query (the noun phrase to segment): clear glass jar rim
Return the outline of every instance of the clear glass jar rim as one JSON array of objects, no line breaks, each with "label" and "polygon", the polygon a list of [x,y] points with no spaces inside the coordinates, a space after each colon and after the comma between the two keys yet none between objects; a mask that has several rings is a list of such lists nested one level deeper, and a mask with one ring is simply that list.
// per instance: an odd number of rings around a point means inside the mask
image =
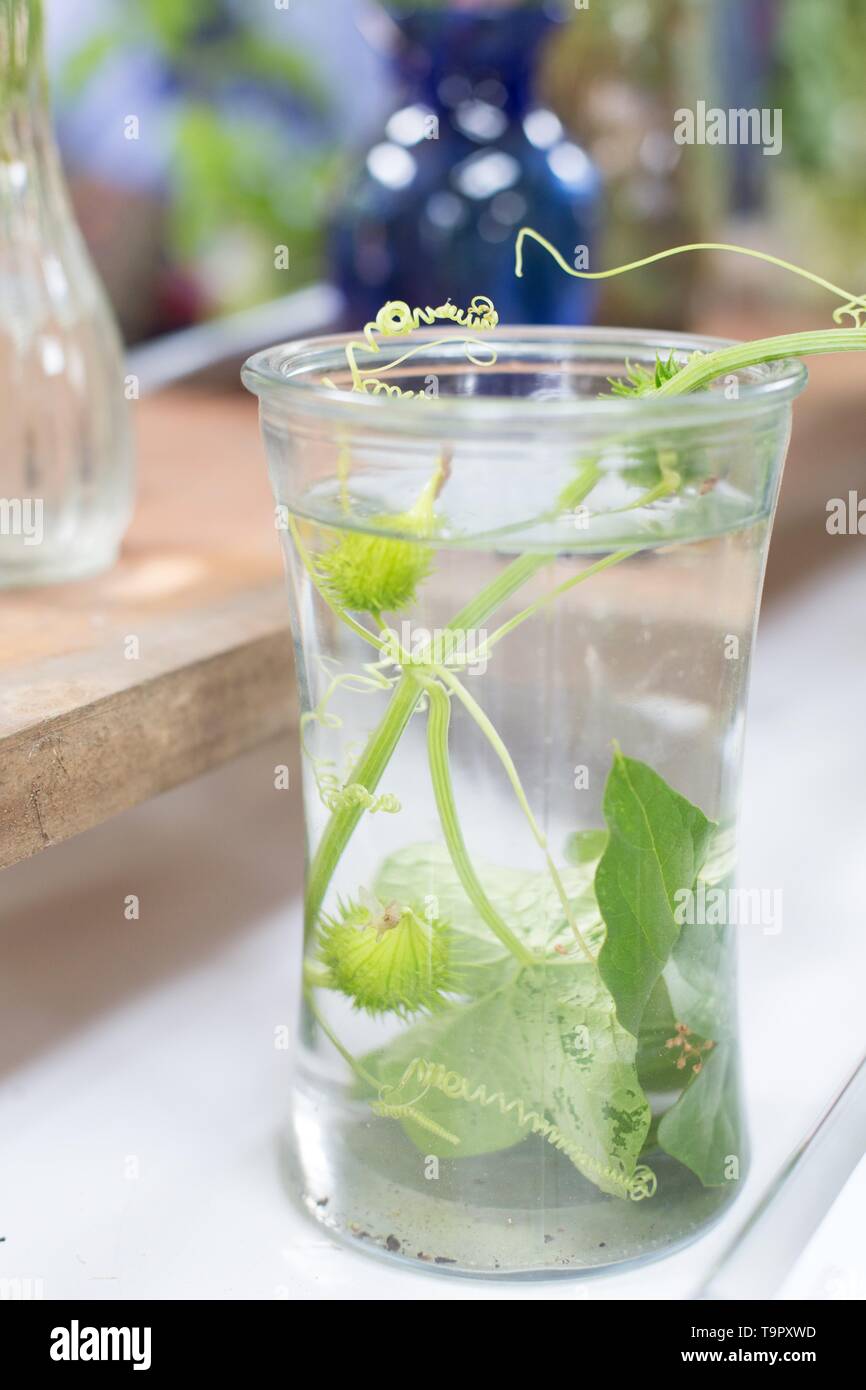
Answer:
[{"label": "clear glass jar rim", "polygon": [[[351,333],[295,340],[263,349],[246,360],[241,373],[243,384],[261,400],[344,422],[415,433],[421,428],[478,424],[501,431],[521,427],[537,430],[564,424],[635,425],[641,418],[695,424],[727,419],[767,407],[779,408],[796,397],[805,385],[809,374],[803,362],[791,358],[757,365],[747,369],[755,380],[742,384],[734,400],[711,390],[657,398],[541,398],[506,396],[425,396],[410,400],[338,389],[310,380],[310,374],[333,372],[345,367],[344,349],[348,343],[362,341],[360,333]],[[508,326],[482,338],[492,349],[559,347],[591,362],[600,351],[621,361],[654,359],[655,354],[709,352],[735,345],[737,340],[656,330],[635,330],[611,327]],[[402,337],[379,340],[384,348],[399,352],[424,343],[444,347],[453,339],[456,347],[466,336],[458,330],[418,330]],[[375,376],[376,360],[372,354],[362,365],[365,372]],[[466,361],[466,371],[484,371]]]}]

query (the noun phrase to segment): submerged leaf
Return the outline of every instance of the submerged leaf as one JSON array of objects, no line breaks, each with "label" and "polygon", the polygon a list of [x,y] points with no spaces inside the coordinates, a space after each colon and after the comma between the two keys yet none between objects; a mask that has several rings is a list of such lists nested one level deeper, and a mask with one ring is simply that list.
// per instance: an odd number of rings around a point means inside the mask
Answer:
[{"label": "submerged leaf", "polygon": [[733,929],[727,926],[693,925],[685,924],[681,929],[666,976],[678,1019],[688,1024],[692,1030],[717,1040],[731,1036],[735,1025],[735,946]]},{"label": "submerged leaf", "polygon": [[584,966],[564,971],[557,980],[552,966],[525,972],[513,1002],[535,1095],[543,1098],[546,1110],[570,1146],[569,1155],[581,1172],[605,1192],[626,1197],[651,1120],[650,1108],[637,1077],[635,1041],[617,1019],[614,1001],[593,969]]},{"label": "submerged leaf", "polygon": [[453,1157],[470,1157],[506,1149],[523,1140],[528,1130],[521,1127],[513,1111],[501,1112],[495,1101],[490,1105],[471,1103],[448,1095],[434,1085],[426,1085],[424,1075],[411,1068],[418,1059],[442,1069],[441,1075],[468,1078],[474,1087],[483,1082],[490,1098],[499,1095],[509,1099],[524,1096],[526,1087],[522,1053],[516,1042],[511,989],[504,989],[474,1003],[461,1005],[438,1017],[426,1019],[398,1035],[389,1045],[364,1059],[364,1068],[383,1082],[383,1095],[391,1106],[414,1102],[414,1108],[460,1141],[457,1146],[432,1134],[409,1116],[401,1119],[407,1135],[423,1153]]},{"label": "submerged leaf", "polygon": [[608,832],[604,830],[593,830],[577,831],[568,836],[564,849],[565,858],[573,865],[595,865],[598,861],[606,848],[608,840]]},{"label": "submerged leaf", "polygon": [[[379,899],[428,902],[435,914],[448,922],[451,934],[451,960],[460,991],[469,994],[490,993],[501,981],[492,968],[501,966],[503,979],[513,976],[516,966],[514,959],[496,938],[466,895],[446,846],[434,843],[411,845],[388,857],[381,866],[373,886]],[[573,945],[562,905],[548,872],[509,868],[475,858],[472,863],[487,897],[518,938],[533,951],[540,951],[557,942]],[[560,874],[576,924],[591,947],[601,943],[603,928],[592,885],[593,862],[562,868]]]},{"label": "submerged leaf", "polygon": [[[677,1018],[703,1037],[718,1040],[731,1036],[735,1026],[735,934],[730,926],[686,922],[682,926],[665,975]],[[711,841],[698,883],[708,889],[731,886],[736,866],[736,842],[733,827],[717,830]]]},{"label": "submerged leaf", "polygon": [[744,1173],[746,1156],[743,1152],[738,1120],[739,1114],[737,1055],[732,1044],[723,1043],[710,1052],[698,1075],[694,1076],[677,1102],[662,1119],[658,1131],[659,1143],[666,1152],[690,1168],[705,1186],[721,1186]]},{"label": "submerged leaf", "polygon": [[596,897],[607,928],[599,959],[601,974],[616,1002],[619,1021],[637,1038],[642,1016],[651,993],[669,959],[680,929],[675,916],[677,891],[693,889],[705,857],[714,826],[699,809],[675,791],[646,764],[624,757],[617,747],[605,790],[604,811],[611,837],[595,874]]},{"label": "submerged leaf", "polygon": [[[636,1074],[636,1040],[619,1024],[612,999],[592,966],[560,964],[532,967],[483,1000],[461,1006],[407,1030],[385,1048],[363,1060],[365,1069],[381,1080],[380,1112],[401,1120],[407,1134],[423,1152],[453,1157],[475,1156],[511,1147],[534,1133],[561,1152],[599,1189],[622,1198],[633,1195],[637,1163],[650,1123],[650,1111]],[[410,1107],[451,1137],[440,1140],[401,1107]],[[641,1169],[642,1194],[653,1189],[652,1175]]]},{"label": "submerged leaf", "polygon": [[638,1041],[638,1073],[642,1085],[646,1091],[668,1091],[681,1089],[685,1078],[677,1068],[677,1058],[667,1042],[675,1036],[676,1020],[665,977],[660,976],[653,988],[645,1008],[641,1022]]}]

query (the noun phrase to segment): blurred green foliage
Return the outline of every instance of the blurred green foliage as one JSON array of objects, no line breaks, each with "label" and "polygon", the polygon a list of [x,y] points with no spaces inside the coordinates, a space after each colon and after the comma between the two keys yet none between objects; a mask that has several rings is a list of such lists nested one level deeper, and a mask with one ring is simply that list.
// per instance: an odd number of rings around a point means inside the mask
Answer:
[{"label": "blurred green foliage", "polygon": [[815,4],[813,0],[786,0],[780,11],[778,97],[784,112],[784,135],[786,151],[794,155],[802,167],[849,179],[854,177],[861,187],[866,183],[866,82],[864,78],[864,58],[866,54],[866,5],[863,0],[834,0],[834,4]]},{"label": "blurred green foliage", "polygon": [[0,102],[26,91],[31,80],[34,66],[39,61],[42,51],[44,20],[42,0],[29,0],[26,10],[26,41],[22,43],[19,37],[17,42],[11,40],[13,25],[20,26],[25,9],[25,0],[0,0]]},{"label": "blurred green foliage", "polygon": [[[336,166],[333,150],[320,138],[309,139],[329,107],[326,92],[308,58],[285,43],[275,42],[226,0],[125,0],[111,26],[94,34],[69,59],[62,78],[63,93],[73,97],[113,58],[148,52],[163,71],[172,137],[166,226],[169,255],[199,280],[208,307],[217,312],[240,307],[299,287],[320,272],[321,225]],[[289,274],[278,265],[277,249],[285,246],[289,253]]]},{"label": "blurred green foliage", "polygon": [[389,10],[403,12],[435,9],[484,13],[520,8],[544,8],[555,14],[558,10],[563,12],[573,9],[573,0],[380,0],[384,8]]},{"label": "blurred green foliage", "polygon": [[778,172],[777,213],[788,226],[796,227],[800,245],[814,245],[825,275],[866,274],[866,83],[863,71],[866,52],[866,3],[862,0],[840,0],[818,4],[813,0],[787,0],[780,6],[776,72],[772,103],[782,109],[785,164]]}]

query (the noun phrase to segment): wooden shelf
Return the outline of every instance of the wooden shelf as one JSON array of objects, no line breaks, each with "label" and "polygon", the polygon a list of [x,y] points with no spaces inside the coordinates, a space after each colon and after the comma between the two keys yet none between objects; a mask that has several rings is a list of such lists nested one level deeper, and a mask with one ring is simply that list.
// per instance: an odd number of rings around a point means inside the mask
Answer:
[{"label": "wooden shelf", "polygon": [[136,403],[140,491],[137,510],[117,567],[94,580],[7,593],[0,598],[0,865],[5,867],[236,756],[295,723],[290,636],[278,541],[253,400],[236,392],[218,395],[187,389],[169,391]]}]

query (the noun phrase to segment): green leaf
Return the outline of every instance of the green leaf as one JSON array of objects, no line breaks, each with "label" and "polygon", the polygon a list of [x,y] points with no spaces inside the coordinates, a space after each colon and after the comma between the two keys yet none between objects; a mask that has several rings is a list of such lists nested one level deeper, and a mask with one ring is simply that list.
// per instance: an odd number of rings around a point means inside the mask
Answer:
[{"label": "green leaf", "polygon": [[[742,1151],[739,1123],[738,1071],[736,1053],[732,1044],[723,1043],[710,1052],[698,1075],[694,1076],[677,1102],[662,1119],[658,1131],[659,1143],[666,1152],[692,1170],[705,1186],[721,1186],[745,1170],[745,1155]],[[732,1173],[731,1160],[736,1160],[736,1167]]]},{"label": "green leaf", "polygon": [[681,1090],[684,1078],[676,1066],[677,1057],[672,1049],[665,1044],[675,1036],[676,1020],[665,977],[660,976],[653,988],[644,1011],[639,1031],[637,1061],[639,1078],[644,1089],[648,1091],[660,1091]]},{"label": "green leaf", "polygon": [[468,1157],[512,1147],[532,1133],[539,1133],[563,1152],[584,1175],[604,1191],[625,1198],[650,1122],[650,1110],[638,1080],[635,1064],[636,1041],[618,1023],[613,1001],[592,966],[561,964],[531,967],[491,996],[422,1022],[401,1034],[387,1047],[364,1059],[364,1068],[382,1081],[386,1105],[410,1105],[458,1141],[455,1145],[406,1116],[395,1116],[422,1152],[451,1157]]},{"label": "green leaf", "polygon": [[611,837],[595,875],[596,897],[606,925],[606,937],[599,956],[600,972],[616,1003],[619,1020],[636,1038],[650,993],[668,961],[680,930],[675,917],[677,891],[694,888],[714,827],[701,811],[669,786],[646,764],[624,757],[617,747],[604,795],[604,812]]},{"label": "green leaf", "polygon": [[684,1022],[694,1031],[717,1041],[731,1035],[735,1026],[735,957],[733,931],[729,926],[683,925],[673,951],[670,965],[666,973],[668,985],[678,1021]]},{"label": "green leaf", "polygon": [[[453,961],[463,994],[488,994],[507,977],[513,976],[517,967],[505,946],[491,934],[489,927],[466,895],[447,849],[439,843],[419,844],[406,847],[384,861],[371,888],[382,901],[433,901],[434,913],[452,929]],[[573,941],[557,892],[546,870],[536,872],[500,866],[475,858],[474,869],[488,899],[518,937],[530,950],[539,952],[558,941],[570,947]],[[577,924],[589,945],[600,945],[604,931],[592,884],[592,863],[562,868],[559,872]],[[502,977],[491,972],[497,967],[503,967]]]},{"label": "green leaf", "polygon": [[593,830],[574,832],[568,836],[564,848],[564,856],[569,863],[575,865],[590,864],[594,866],[600,858],[606,848],[608,840],[608,832],[604,830]]},{"label": "green leaf", "polygon": [[401,1122],[406,1133],[422,1152],[447,1157],[469,1157],[509,1148],[527,1136],[513,1112],[503,1115],[496,1105],[486,1106],[451,1098],[435,1087],[426,1088],[414,1077],[401,1087],[400,1082],[415,1059],[422,1059],[472,1081],[473,1086],[484,1082],[489,1096],[520,1097],[526,1092],[522,1056],[516,1042],[512,990],[507,988],[477,1002],[456,1007],[447,1013],[423,1020],[397,1036],[389,1046],[365,1058],[362,1064],[388,1088],[398,1088],[386,1098],[395,1103],[415,1102],[415,1109],[459,1139],[458,1148],[406,1117]]},{"label": "green leaf", "polygon": [[[735,1026],[735,952],[734,933],[729,926],[685,923],[681,928],[666,975],[670,994],[678,1021],[685,1022],[693,1032],[716,1041],[732,1036]],[[736,845],[733,829],[719,830],[713,837],[698,881],[709,888],[724,887],[732,883],[736,865]]]},{"label": "green leaf", "polygon": [[[675,360],[673,349],[666,360],[657,353],[654,368],[649,368],[639,363],[626,363],[624,378],[609,378],[610,395],[630,398],[642,396],[652,392],[677,375],[688,363]],[[701,353],[694,353],[692,357],[700,357]]]},{"label": "green leaf", "polygon": [[731,827],[717,828],[710,842],[705,861],[699,876],[702,881],[710,886],[715,886],[732,877],[736,869],[737,859],[735,830]]},{"label": "green leaf", "polygon": [[532,1083],[532,1094],[543,1098],[545,1107],[561,1134],[575,1147],[568,1153],[577,1167],[603,1191],[625,1197],[651,1121],[650,1108],[639,1082],[636,1067],[636,1041],[618,1022],[614,1001],[591,966],[561,969],[557,980],[557,967],[542,967],[523,972],[520,988],[515,991],[514,1008]]},{"label": "green leaf", "polygon": [[290,150],[293,175],[291,181],[273,179],[273,169],[284,164],[287,157],[286,137],[278,128],[235,114],[230,119],[203,101],[186,100],[176,116],[174,163],[175,186],[168,224],[173,249],[182,259],[192,261],[219,242],[232,229],[240,233],[242,244],[258,245],[261,254],[252,256],[234,289],[230,278],[221,290],[223,305],[279,292],[277,285],[285,273],[273,269],[275,241],[291,244],[293,285],[309,280],[319,262],[320,217],[331,175],[326,161],[306,154],[299,148]]}]

